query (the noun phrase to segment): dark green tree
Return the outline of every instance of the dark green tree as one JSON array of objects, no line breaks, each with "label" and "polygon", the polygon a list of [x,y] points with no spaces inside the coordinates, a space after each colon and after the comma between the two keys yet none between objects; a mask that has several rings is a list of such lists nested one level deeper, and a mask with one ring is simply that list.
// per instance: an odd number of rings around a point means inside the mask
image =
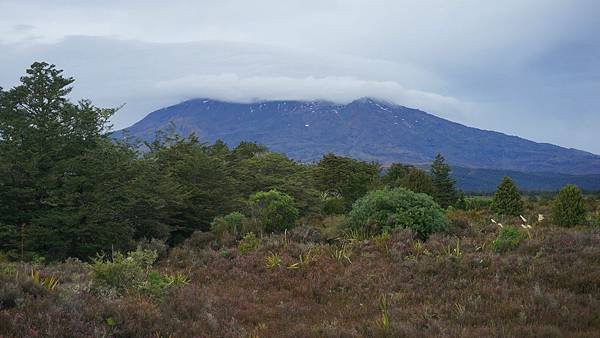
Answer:
[{"label": "dark green tree", "polygon": [[584,200],[580,189],[574,185],[568,185],[562,188],[554,200],[552,207],[552,218],[554,223],[559,226],[566,227],[571,227],[583,224],[585,220],[585,212],[586,212]]},{"label": "dark green tree", "polygon": [[318,189],[325,192],[333,191],[341,195],[344,200],[347,209],[349,209],[354,201],[366,194],[373,185],[377,183],[379,170],[379,165],[376,163],[369,163],[331,154],[325,154],[316,167],[314,172]]},{"label": "dark green tree", "polygon": [[74,79],[62,76],[62,71],[46,63],[35,62],[27,71],[20,84],[0,95],[0,184],[0,224],[26,234],[25,247],[53,258],[72,256],[83,257],[100,249],[108,249],[112,246],[120,247],[128,244],[133,232],[129,225],[115,217],[113,199],[116,195],[103,196],[107,192],[113,192],[112,185],[117,186],[126,179],[115,159],[132,158],[130,153],[112,147],[105,134],[109,128],[108,120],[115,110],[97,108],[85,99],[75,104],[67,99]]},{"label": "dark green tree", "polygon": [[456,188],[454,179],[450,176],[451,170],[449,165],[445,163],[445,159],[441,154],[437,154],[431,166],[431,173],[433,188],[433,196],[435,201],[444,208],[455,204],[458,198],[458,192]]},{"label": "dark green tree", "polygon": [[146,154],[145,160],[156,163],[156,168],[160,174],[168,178],[177,189],[177,195],[180,199],[168,209],[171,235],[171,243],[178,243],[196,230],[209,231],[211,223],[215,216],[222,215],[233,211],[235,192],[234,181],[229,173],[226,160],[220,156],[211,156],[211,148],[199,142],[198,138],[193,134],[185,139],[176,135],[168,138],[163,141],[155,141],[151,146],[151,151]]},{"label": "dark green tree", "polygon": [[499,185],[494,195],[491,206],[493,212],[500,215],[506,215],[517,216],[523,213],[523,204],[520,193],[512,180],[507,176],[505,176]]},{"label": "dark green tree", "polygon": [[381,179],[383,184],[389,187],[399,187],[402,181],[409,172],[412,167],[408,165],[404,165],[400,163],[392,163],[390,167],[385,172]]}]

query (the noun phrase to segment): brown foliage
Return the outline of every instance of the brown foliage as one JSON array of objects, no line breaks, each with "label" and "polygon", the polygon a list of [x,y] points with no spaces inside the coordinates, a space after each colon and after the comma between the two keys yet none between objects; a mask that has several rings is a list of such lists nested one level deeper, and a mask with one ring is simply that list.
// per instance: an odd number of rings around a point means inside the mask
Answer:
[{"label": "brown foliage", "polygon": [[[306,337],[311,336],[344,337],[506,336],[594,337],[600,329],[600,232],[592,229],[566,229],[536,226],[516,249],[499,255],[491,251],[490,245],[499,230],[475,212],[457,212],[450,218],[453,225],[447,234],[434,234],[425,242],[420,242],[410,230],[395,231],[388,237],[366,240],[338,240],[326,242],[309,228],[299,228],[296,232],[263,238],[257,251],[241,253],[233,243],[227,250],[191,245],[175,248],[156,268],[162,271],[185,272],[190,275],[191,283],[172,291],[163,301],[136,294],[113,297],[92,293],[85,286],[89,279],[81,263],[69,262],[50,268],[64,281],[56,292],[30,294],[23,281],[3,277],[3,293],[24,293],[23,304],[3,306],[0,312],[0,336],[15,337],[113,336],[118,337],[244,337]],[[281,260],[281,266],[265,267],[265,257],[276,253]],[[382,296],[388,301],[383,310],[380,302]],[[389,317],[389,323],[380,320],[384,314]]]}]

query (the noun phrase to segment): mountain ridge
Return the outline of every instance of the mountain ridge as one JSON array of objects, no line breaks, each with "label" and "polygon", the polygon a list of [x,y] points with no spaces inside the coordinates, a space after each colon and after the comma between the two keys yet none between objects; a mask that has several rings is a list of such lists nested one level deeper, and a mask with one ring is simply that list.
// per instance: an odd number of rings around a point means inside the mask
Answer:
[{"label": "mountain ridge", "polygon": [[[220,139],[233,146],[244,139],[264,144],[274,151],[282,152],[299,161],[306,162],[316,161],[325,153],[329,152],[382,163],[400,162],[410,164],[428,163],[440,151],[452,165],[474,169],[486,169],[541,173],[556,173],[574,175],[600,174],[600,156],[586,151],[531,141],[523,138],[494,131],[470,127],[415,109],[373,98],[364,97],[346,104],[336,103],[324,100],[301,101],[297,100],[265,100],[248,103],[240,103],[204,98],[191,99],[150,113],[143,119],[126,129],[131,136],[151,141],[157,130],[166,128],[173,122],[177,131],[185,136],[195,132],[202,141],[211,142]],[[115,133],[115,137],[123,137],[123,130]]]}]

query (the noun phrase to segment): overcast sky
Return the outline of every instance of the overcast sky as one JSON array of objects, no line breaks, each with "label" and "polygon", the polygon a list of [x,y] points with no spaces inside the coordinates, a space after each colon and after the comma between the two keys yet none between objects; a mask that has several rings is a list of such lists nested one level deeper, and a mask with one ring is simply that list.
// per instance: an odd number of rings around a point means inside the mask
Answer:
[{"label": "overcast sky", "polygon": [[193,97],[207,97],[238,101],[261,99],[326,99],[344,103],[363,96],[378,97],[472,126],[600,153],[600,1],[596,0],[411,0],[263,0],[165,1],[143,0],[0,0],[0,86],[10,89],[33,61],[46,61],[55,64],[77,80],[73,96],[89,98],[99,106],[127,105],[112,118],[116,129],[127,127],[153,110]]}]

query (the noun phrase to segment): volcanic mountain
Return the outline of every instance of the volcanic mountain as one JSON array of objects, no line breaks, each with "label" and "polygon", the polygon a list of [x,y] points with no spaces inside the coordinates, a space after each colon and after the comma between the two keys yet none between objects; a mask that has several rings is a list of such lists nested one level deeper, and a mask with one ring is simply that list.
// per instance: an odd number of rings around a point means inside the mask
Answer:
[{"label": "volcanic mountain", "polygon": [[[587,152],[544,143],[539,143],[493,131],[477,129],[434,116],[422,111],[370,98],[362,98],[346,104],[339,104],[326,101],[262,101],[251,103],[236,103],[207,99],[193,99],[152,112],[142,120],[126,129],[130,137],[151,140],[157,131],[174,125],[177,132],[183,135],[194,133],[203,141],[210,142],[220,139],[233,146],[244,140],[260,143],[299,161],[308,162],[316,161],[325,153],[330,152],[364,160],[372,160],[384,164],[395,162],[421,165],[430,162],[439,151],[451,165],[462,168],[456,172],[479,176],[483,171],[487,179],[492,171],[494,177],[510,171],[525,174],[534,174],[537,180],[541,177],[561,177],[568,182],[584,181],[594,183],[595,178],[600,178],[600,156]],[[115,137],[122,137],[123,131],[115,132]]]}]

